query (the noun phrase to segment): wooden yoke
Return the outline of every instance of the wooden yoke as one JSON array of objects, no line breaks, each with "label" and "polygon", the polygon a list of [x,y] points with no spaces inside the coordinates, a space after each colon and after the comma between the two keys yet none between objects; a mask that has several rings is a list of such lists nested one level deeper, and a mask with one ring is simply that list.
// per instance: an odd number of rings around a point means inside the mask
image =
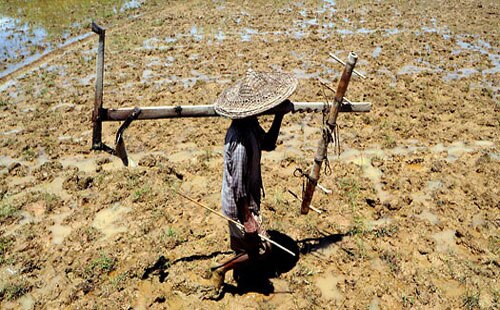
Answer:
[{"label": "wooden yoke", "polygon": [[[124,132],[134,120],[170,119],[173,118],[196,117],[218,117],[219,115],[215,112],[214,105],[204,105],[190,106],[186,105],[122,108],[115,109],[103,107],[104,50],[105,46],[105,29],[92,21],[92,31],[99,35],[99,43],[97,53],[95,96],[94,107],[92,113],[93,132],[92,137],[92,150],[97,151],[104,151],[120,158],[126,167],[129,163],[124,141]],[[349,72],[348,77],[345,72],[339,85],[339,89],[334,103],[330,104],[323,102],[293,102],[286,100],[279,106],[262,114],[274,114],[278,112],[288,113],[289,112],[321,112],[330,111],[328,123],[330,127],[334,126],[338,112],[358,113],[363,112],[369,112],[371,109],[371,103],[367,102],[352,102],[343,97],[348,84],[352,69],[348,70],[347,64],[345,69]],[[106,145],[102,140],[102,122],[123,121],[116,134],[115,143],[116,145],[114,149]],[[316,156],[319,162],[319,167],[312,170],[317,171],[315,180],[319,179],[319,170],[323,159],[326,158],[326,150],[327,142],[324,142],[324,150]],[[312,190],[313,192],[317,181],[315,181]],[[333,59],[337,56],[330,55]],[[336,60],[342,63],[338,58]],[[350,66],[354,67],[354,63]],[[310,200],[307,205],[309,206]]]},{"label": "wooden yoke", "polygon": [[328,144],[331,140],[331,132],[336,131],[337,124],[336,122],[338,114],[341,109],[345,94],[355,65],[357,60],[357,56],[353,51],[348,55],[348,60],[345,67],[335,95],[334,101],[330,109],[326,123],[327,127],[324,131],[321,138],[318,143],[318,147],[314,158],[314,162],[310,174],[307,178],[307,184],[303,194],[301,209],[301,214],[307,214],[309,210],[313,195],[320,176],[320,172],[323,161],[327,158],[327,150]]}]

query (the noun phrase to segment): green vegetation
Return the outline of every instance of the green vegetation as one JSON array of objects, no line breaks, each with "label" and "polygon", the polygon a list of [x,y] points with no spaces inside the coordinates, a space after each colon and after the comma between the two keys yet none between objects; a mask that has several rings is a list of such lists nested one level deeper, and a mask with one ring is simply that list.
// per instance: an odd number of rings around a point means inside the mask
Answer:
[{"label": "green vegetation", "polygon": [[383,227],[373,230],[373,233],[375,237],[379,238],[387,236],[390,237],[396,234],[398,230],[398,227],[396,226],[392,226],[388,227]]},{"label": "green vegetation", "polygon": [[127,0],[72,0],[58,1],[56,6],[51,1],[40,0],[21,0],[17,1],[0,1],[0,14],[19,19],[23,22],[33,26],[42,27],[47,30],[49,36],[59,36],[71,26],[76,23],[84,23],[86,27],[92,20],[99,20],[111,16],[115,9],[120,9]]},{"label": "green vegetation", "polygon": [[176,237],[177,235],[177,234],[173,228],[169,227],[166,232],[165,235],[168,237]]},{"label": "green vegetation", "polygon": [[60,197],[54,194],[48,193],[46,192],[42,194],[42,198],[45,203],[46,207],[46,210],[50,212],[51,211],[55,209],[61,202],[61,201]]},{"label": "green vegetation", "polygon": [[480,309],[479,300],[480,296],[479,292],[478,292],[474,294],[469,292],[464,296],[463,297],[463,304],[464,308],[469,309]]},{"label": "green vegetation", "polygon": [[94,259],[87,267],[85,270],[87,274],[91,274],[95,272],[102,273],[108,273],[115,269],[116,260],[102,253],[99,258]]},{"label": "green vegetation", "polygon": [[25,160],[30,161],[35,159],[37,155],[36,151],[31,148],[32,147],[27,146],[23,149],[22,154],[22,158]]},{"label": "green vegetation", "polygon": [[12,243],[12,240],[8,238],[2,237],[0,237],[0,265],[4,263],[5,261],[5,255],[8,249]]},{"label": "green vegetation", "polygon": [[384,140],[382,146],[385,148],[392,148],[396,147],[396,143],[395,139],[392,135],[386,134],[384,134]]},{"label": "green vegetation", "polygon": [[393,253],[389,252],[384,252],[380,257],[382,261],[386,262],[390,269],[392,273],[398,273],[400,270],[399,263],[399,259],[397,255]]},{"label": "green vegetation", "polygon": [[28,292],[29,291],[29,287],[24,284],[16,283],[14,284],[8,284],[2,288],[0,290],[0,300],[5,298],[7,300],[14,300],[22,296]]},{"label": "green vegetation", "polygon": [[128,274],[127,270],[126,272],[121,273],[115,277],[114,278],[110,278],[110,284],[116,289],[120,289],[124,283],[129,274]]},{"label": "green vegetation", "polygon": [[404,307],[408,307],[409,308],[413,307],[415,302],[415,298],[412,296],[408,296],[404,294],[402,296],[402,302]]},{"label": "green vegetation", "polygon": [[351,228],[348,233],[350,236],[360,235],[364,233],[366,229],[365,230],[364,220],[363,218],[359,216],[355,216]]},{"label": "green vegetation", "polygon": [[357,201],[358,198],[360,193],[360,186],[356,180],[349,178],[344,178],[340,180],[339,185],[340,183],[340,188],[345,192],[348,199],[348,202],[353,212],[356,211]]},{"label": "green vegetation", "polygon": [[148,185],[146,185],[141,188],[135,191],[132,199],[134,203],[135,202],[142,201],[151,191],[151,187]]},{"label": "green vegetation", "polygon": [[19,211],[20,207],[19,203],[15,203],[7,196],[5,194],[0,202],[0,222],[9,218],[10,218],[14,217],[17,212]]}]

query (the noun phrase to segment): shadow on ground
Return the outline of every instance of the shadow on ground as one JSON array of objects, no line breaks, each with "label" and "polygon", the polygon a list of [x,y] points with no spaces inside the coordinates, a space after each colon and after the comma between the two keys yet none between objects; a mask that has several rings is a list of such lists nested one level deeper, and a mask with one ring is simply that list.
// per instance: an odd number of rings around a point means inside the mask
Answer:
[{"label": "shadow on ground", "polygon": [[[288,272],[294,268],[299,260],[299,256],[314,252],[331,245],[342,240],[345,234],[332,234],[330,235],[323,233],[321,237],[313,238],[308,238],[297,241],[285,234],[278,231],[270,230],[268,233],[271,239],[293,252],[295,257],[274,245],[272,253],[265,260],[240,268],[233,270],[233,276],[237,285],[225,284],[224,289],[224,293],[229,293],[235,295],[243,295],[250,292],[255,292],[267,295],[274,293],[291,293],[289,292],[275,292],[274,287],[270,279],[278,277],[282,274]],[[222,255],[234,253],[231,251],[218,251],[204,255],[195,255],[179,258],[171,262],[163,256],[160,256],[156,262],[151,266],[145,269],[142,277],[143,281],[152,275],[158,275],[160,282],[164,282],[168,275],[167,269],[172,265],[181,262],[187,262],[210,259]]]}]

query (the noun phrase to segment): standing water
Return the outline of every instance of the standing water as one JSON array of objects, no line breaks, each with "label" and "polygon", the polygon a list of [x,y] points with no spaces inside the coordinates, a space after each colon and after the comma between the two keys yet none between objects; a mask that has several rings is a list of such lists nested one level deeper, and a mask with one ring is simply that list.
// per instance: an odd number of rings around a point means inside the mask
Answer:
[{"label": "standing water", "polygon": [[146,0],[67,0],[63,1],[53,0],[20,0],[16,1],[0,1],[0,78],[4,77],[22,67],[31,63],[57,49],[89,36],[89,26],[92,20],[99,22],[104,20],[112,15],[139,8]]}]

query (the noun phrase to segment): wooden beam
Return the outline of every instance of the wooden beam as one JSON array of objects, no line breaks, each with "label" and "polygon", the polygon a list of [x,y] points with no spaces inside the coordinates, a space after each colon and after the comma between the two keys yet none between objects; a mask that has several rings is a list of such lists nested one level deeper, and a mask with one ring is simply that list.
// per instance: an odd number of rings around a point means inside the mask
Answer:
[{"label": "wooden beam", "polygon": [[[137,119],[140,120],[177,118],[184,117],[211,117],[220,116],[215,111],[213,105],[197,105],[195,106],[167,106],[145,107],[140,107],[141,113]],[[293,106],[292,113],[299,112],[316,112],[329,111],[331,105],[328,105],[323,102],[292,102]],[[102,121],[124,121],[130,114],[134,108],[121,108],[119,109],[103,109],[102,114]],[[344,101],[344,103],[340,108],[340,112],[369,112],[371,109],[371,102],[354,102],[348,103]],[[277,109],[267,111],[268,114],[275,113]]]}]

